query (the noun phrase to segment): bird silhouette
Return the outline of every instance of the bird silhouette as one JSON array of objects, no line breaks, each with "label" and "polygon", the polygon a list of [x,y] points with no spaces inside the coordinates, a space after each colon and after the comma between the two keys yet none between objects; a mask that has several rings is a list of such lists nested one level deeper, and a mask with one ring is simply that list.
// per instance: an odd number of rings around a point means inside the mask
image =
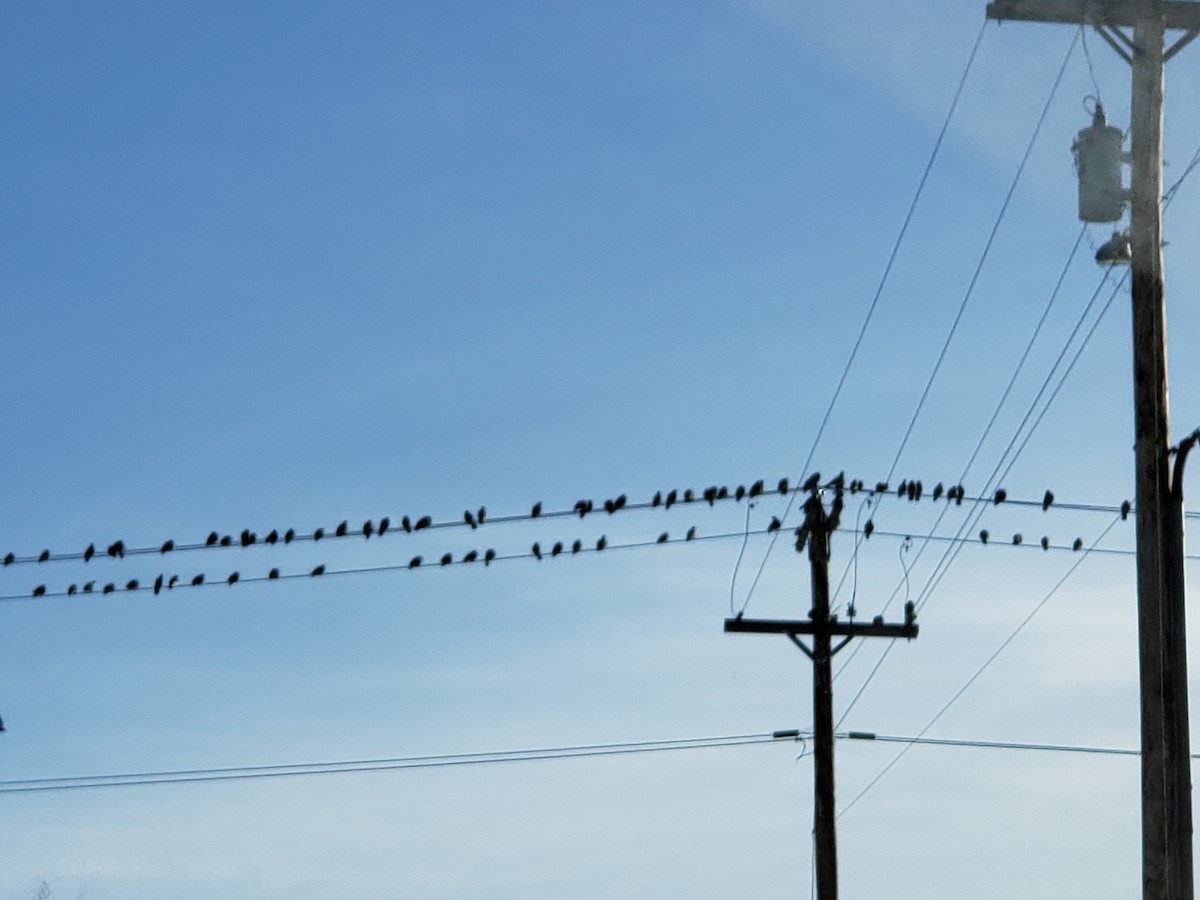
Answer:
[{"label": "bird silhouette", "polygon": [[540,516],[542,511],[542,503],[539,501],[533,504],[530,515],[531,518],[536,518]]},{"label": "bird silhouette", "polygon": [[663,495],[661,490],[656,492],[651,502],[652,509],[662,505],[663,499]]},{"label": "bird silhouette", "polygon": [[486,510],[484,506],[481,506],[477,512],[476,517],[478,524],[483,525],[486,519]]},{"label": "bird silhouette", "polygon": [[691,489],[686,489],[683,496],[683,501],[686,503],[694,502],[695,498],[695,492]]},{"label": "bird silhouette", "polygon": [[955,489],[956,493],[954,499],[957,506],[961,506],[965,498],[965,488],[962,484],[958,484]]},{"label": "bird silhouette", "polygon": [[678,494],[676,489],[670,490],[665,499],[664,504],[665,509],[668,509],[677,502]]},{"label": "bird silhouette", "polygon": [[744,485],[739,485],[736,489],[734,494],[736,502],[739,502],[746,497],[746,489]]},{"label": "bird silhouette", "polygon": [[703,491],[703,499],[712,507],[715,503],[718,488],[715,486],[710,486]]},{"label": "bird silhouette", "polygon": [[82,591],[86,593],[90,593],[94,591],[94,589],[96,582],[94,581],[89,581],[83,586]]},{"label": "bird silhouette", "polygon": [[159,595],[164,585],[164,576],[161,574],[156,577],[153,588],[153,591],[156,596]]},{"label": "bird silhouette", "polygon": [[820,472],[813,472],[805,481],[801,486],[802,491],[809,492],[816,490],[820,484]]},{"label": "bird silhouette", "polygon": [[606,499],[603,504],[603,507],[606,513],[611,514],[615,511],[615,502],[611,499]]},{"label": "bird silhouette", "polygon": [[447,552],[441,557],[440,562],[440,566],[447,566],[451,564],[453,560],[452,553]]},{"label": "bird silhouette", "polygon": [[1023,542],[1023,538],[1021,534],[1018,533],[1013,535],[1012,541],[1013,545],[1021,545]]},{"label": "bird silhouette", "polygon": [[106,595],[115,592],[116,588],[115,584],[110,582],[111,583],[106,583],[102,591],[102,593]]},{"label": "bird silhouette", "polygon": [[95,545],[90,543],[83,553],[83,560],[85,563],[90,561],[93,557],[95,553]]},{"label": "bird silhouette", "polygon": [[463,516],[464,522],[473,530],[477,528],[477,526],[474,515],[470,510],[465,510]]},{"label": "bird silhouette", "polygon": [[289,528],[285,534],[284,539],[285,545],[291,543],[295,538],[295,529]]},{"label": "bird silhouette", "polygon": [[763,492],[764,486],[764,481],[761,478],[752,484],[748,492],[748,496],[752,499],[758,496]]},{"label": "bird silhouette", "polygon": [[372,520],[368,519],[363,524],[361,530],[364,539],[369,539],[374,532],[374,524]]},{"label": "bird silhouette", "polygon": [[551,552],[551,556],[556,556],[562,553],[563,549],[563,545],[562,542],[556,542],[553,546]]},{"label": "bird silhouette", "polygon": [[279,535],[277,530],[274,529],[263,539],[266,544],[272,545],[276,544],[279,538]]},{"label": "bird silhouette", "polygon": [[77,584],[71,584],[67,590],[67,596],[74,596],[77,592]]},{"label": "bird silhouette", "polygon": [[379,521],[378,534],[381,537],[386,534],[390,527],[390,518],[386,516]]},{"label": "bird silhouette", "polygon": [[128,591],[135,591],[139,588],[139,583],[137,579],[132,579],[126,583],[125,589]]},{"label": "bird silhouette", "polygon": [[246,547],[256,543],[257,538],[255,534],[246,529],[241,532],[240,539],[241,547]]},{"label": "bird silhouette", "polygon": [[38,563],[43,563],[49,560],[51,556],[49,549],[44,549],[38,558]]},{"label": "bird silhouette", "polygon": [[465,554],[463,558],[463,562],[468,563],[476,561],[478,557],[478,551],[473,549]]},{"label": "bird silhouette", "polygon": [[919,495],[918,482],[916,481],[910,481],[907,486],[906,496],[909,501],[914,502],[919,499],[920,493]]},{"label": "bird silhouette", "polygon": [[322,540],[325,536],[325,531],[323,527],[318,527],[313,534],[313,538],[314,542]]},{"label": "bird silhouette", "polygon": [[484,562],[485,560],[485,566],[490,565],[490,562],[496,558],[496,552],[492,549],[489,548],[485,553]]},{"label": "bird silhouette", "polygon": [[422,562],[422,557],[418,555],[413,557],[410,561],[408,565],[408,569],[413,569],[419,567]]},{"label": "bird silhouette", "polygon": [[315,577],[320,576],[324,574],[326,570],[325,564],[319,564],[311,570],[310,576]]},{"label": "bird silhouette", "polygon": [[578,514],[581,519],[587,514],[591,507],[591,501],[580,499],[574,505],[573,510]]},{"label": "bird silhouette", "polygon": [[205,543],[206,546],[213,546],[217,544],[219,540],[219,536],[216,531],[212,531],[208,536]]},{"label": "bird silhouette", "polygon": [[340,538],[346,536],[348,532],[348,520],[344,520],[335,528],[335,536]]},{"label": "bird silhouette", "polygon": [[406,533],[411,533],[412,529],[412,525],[410,520],[408,516],[404,515],[401,521],[401,526]]},{"label": "bird silhouette", "polygon": [[1122,520],[1126,520],[1132,508],[1131,502],[1127,500],[1121,504],[1120,511],[1120,516]]},{"label": "bird silhouette", "polygon": [[781,478],[777,484],[778,494],[785,495],[789,493],[790,483],[788,478]]},{"label": "bird silhouette", "polygon": [[113,558],[124,558],[125,552],[125,546],[123,541],[119,540],[108,546],[107,555]]},{"label": "bird silhouette", "polygon": [[427,515],[422,517],[415,523],[413,531],[429,528],[432,524],[432,518]]},{"label": "bird silhouette", "polygon": [[5,555],[3,562],[3,566],[8,566],[13,564],[15,560],[15,556],[14,553],[10,552]]},{"label": "bird silhouette", "polygon": [[1074,541],[1072,545],[1072,550],[1077,553],[1083,547],[1083,543],[1082,538],[1077,537]]},{"label": "bird silhouette", "polygon": [[844,471],[839,473],[835,477],[828,482],[826,486],[834,489],[835,490],[843,490],[845,486],[845,476]]},{"label": "bird silhouette", "polygon": [[860,479],[855,479],[851,481],[850,490],[851,494],[856,494],[865,489],[864,482]]},{"label": "bird silhouette", "polygon": [[239,573],[235,571],[228,576],[227,580],[227,584],[231,586],[237,583],[240,577]]},{"label": "bird silhouette", "polygon": [[883,494],[887,492],[890,486],[885,482],[880,481],[875,484],[874,493],[879,494]]},{"label": "bird silhouette", "polygon": [[1000,488],[995,491],[993,498],[994,505],[998,505],[1004,502],[1007,498],[1007,493],[1005,489]]},{"label": "bird silhouette", "polygon": [[772,516],[771,520],[767,528],[767,532],[771,532],[778,531],[782,525],[782,521],[776,516]]},{"label": "bird silhouette", "polygon": [[1050,547],[1050,542],[1047,536],[1043,536],[1040,543],[1043,550],[1048,550]]},{"label": "bird silhouette", "polygon": [[220,546],[225,547],[231,546],[232,542],[232,538],[230,535],[222,536],[219,542]]},{"label": "bird silhouette", "polygon": [[869,538],[873,532],[875,528],[874,524],[873,519],[868,519],[864,526],[863,531],[865,538]]},{"label": "bird silhouette", "polygon": [[944,492],[944,486],[942,482],[939,482],[934,488],[932,492],[932,498],[935,502],[939,500]]},{"label": "bird silhouette", "polygon": [[279,578],[280,574],[280,570],[277,568],[272,568],[268,573],[268,580],[275,580]]},{"label": "bird silhouette", "polygon": [[175,544],[173,540],[169,539],[163,543],[160,548],[160,554],[164,554],[173,551],[175,547]]},{"label": "bird silhouette", "polygon": [[729,494],[729,490],[727,486],[722,486],[718,489],[717,496],[717,500],[723,500],[728,498]]},{"label": "bird silhouette", "polygon": [[668,542],[669,538],[668,532],[664,531],[658,537],[656,543],[662,544]]},{"label": "bird silhouette", "polygon": [[204,574],[197,574],[191,581],[191,586],[196,587],[201,586],[204,582]]},{"label": "bird silhouette", "polygon": [[908,494],[908,480],[902,480],[897,489],[897,496],[903,498]]},{"label": "bird silhouette", "polygon": [[577,539],[573,542],[571,552],[574,554],[578,553],[582,548],[582,540]]},{"label": "bird silhouette", "polygon": [[983,544],[988,544],[989,533],[985,528],[979,532],[979,538]]},{"label": "bird silhouette", "polygon": [[1051,490],[1046,490],[1042,502],[1042,510],[1045,511],[1053,504],[1055,497]]},{"label": "bird silhouette", "polygon": [[542,560],[542,553],[539,542],[534,542],[532,546],[532,553],[538,560]]},{"label": "bird silhouette", "polygon": [[602,535],[596,542],[596,550],[600,551],[604,550],[607,546],[607,540],[606,536]]},{"label": "bird silhouette", "polygon": [[35,587],[32,592],[32,597],[41,597],[45,595],[46,591],[46,586],[43,584]]},{"label": "bird silhouette", "polygon": [[910,490],[914,493],[912,499],[919,502],[923,495],[923,484],[919,479],[916,482],[910,485]]},{"label": "bird silhouette", "polygon": [[173,575],[168,581],[167,586],[168,590],[172,589],[178,584],[180,579],[178,575]]},{"label": "bird silhouette", "polygon": [[694,540],[696,536],[696,526],[693,525],[688,528],[685,540],[689,541]]}]

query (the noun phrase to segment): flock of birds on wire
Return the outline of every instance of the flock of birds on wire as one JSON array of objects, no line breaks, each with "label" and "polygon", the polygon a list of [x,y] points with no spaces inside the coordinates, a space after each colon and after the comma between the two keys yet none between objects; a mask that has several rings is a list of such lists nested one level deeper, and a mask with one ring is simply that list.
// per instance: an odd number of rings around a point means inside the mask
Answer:
[{"label": "flock of birds on wire", "polygon": [[[577,516],[581,519],[600,509],[610,515],[625,509],[661,508],[668,510],[680,503],[706,502],[710,507],[720,500],[751,501],[767,493],[786,495],[794,491],[813,494],[822,491],[856,494],[866,491],[872,499],[893,493],[887,482],[877,482],[870,489],[863,480],[846,480],[843,473],[824,483],[816,472],[795,488],[787,478],[779,479],[773,491],[761,479],[748,486],[711,486],[698,493],[692,489],[657,491],[649,502],[630,504],[625,493],[603,501],[598,508],[592,499],[580,499],[568,510],[545,512],[540,501],[532,505],[529,514],[489,518],[485,507],[464,511],[461,521],[436,522],[428,514],[415,519],[405,515],[395,522],[388,516],[364,522],[359,528],[351,528],[347,519],[328,531],[320,527],[309,534],[273,529],[263,537],[246,528],[238,536],[211,531],[203,542],[178,545],[170,538],[157,547],[130,548],[120,539],[100,550],[93,542],[81,553],[53,555],[48,548],[36,556],[20,557],[9,551],[0,562],[4,568],[16,564],[79,560],[87,564],[99,555],[120,560],[128,554],[169,553],[179,550],[285,545],[295,542],[359,536],[368,539],[399,531],[410,533],[459,525],[475,530],[486,523],[525,521],[544,517]],[[939,483],[927,493],[920,480],[902,480],[895,490],[896,497],[916,503],[926,497],[961,505],[967,498],[964,486]],[[150,585],[133,578],[124,584],[124,591],[152,590],[155,595],[180,586],[201,587],[206,579],[202,573],[188,579],[160,573]],[[569,544],[559,541],[552,544],[533,543],[529,555],[536,559],[578,554],[586,548],[578,538]],[[117,582],[88,581],[81,585],[71,584],[62,596],[99,593],[108,595],[119,590]],[[457,562],[468,564],[481,560],[486,567],[498,558],[495,549],[467,551]],[[1008,500],[1007,492],[1001,487],[986,500],[996,506]],[[764,533],[780,532],[783,524],[781,517],[772,516]],[[1055,502],[1054,493],[1047,489],[1040,504],[1044,512]],[[414,556],[404,568],[415,569],[427,564],[422,555]],[[869,539],[876,529],[872,518],[862,528],[863,537]],[[456,561],[452,553],[444,553],[437,564],[445,567]],[[326,565],[320,564],[307,573],[311,578],[326,574]],[[223,580],[232,587],[242,578],[236,570]],[[597,553],[609,545],[604,534],[593,544]],[[271,568],[264,580],[277,580],[282,576],[278,568]],[[1133,507],[1127,500],[1120,507],[1121,519],[1126,518]],[[47,596],[45,584],[33,588],[31,597]],[[694,541],[698,532],[694,525],[687,530],[684,541]],[[670,543],[670,533],[663,531],[653,543]],[[983,545],[992,540],[987,528],[978,533]],[[1075,538],[1071,550],[1082,550],[1083,540]],[[1040,538],[1043,551],[1052,547],[1048,537]],[[1013,534],[1012,545],[1022,545],[1023,535]]]}]

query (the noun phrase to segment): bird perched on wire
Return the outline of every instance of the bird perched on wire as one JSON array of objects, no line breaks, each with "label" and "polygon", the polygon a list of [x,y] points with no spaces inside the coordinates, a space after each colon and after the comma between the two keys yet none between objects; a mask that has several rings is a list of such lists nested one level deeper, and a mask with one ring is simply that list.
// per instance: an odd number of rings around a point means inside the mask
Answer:
[{"label": "bird perched on wire", "polygon": [[1077,537],[1074,541],[1072,545],[1072,550],[1077,553],[1083,547],[1083,543],[1082,538]]},{"label": "bird perched on wire", "polygon": [[374,532],[374,524],[372,520],[368,519],[363,524],[361,530],[364,539],[369,539]]},{"label": "bird perched on wire", "polygon": [[873,519],[868,519],[863,528],[864,538],[869,538],[873,532],[875,528],[874,524]]},{"label": "bird perched on wire", "polygon": [[51,554],[49,549],[44,549],[38,558],[38,563],[43,563],[50,560]]},{"label": "bird perched on wire", "polygon": [[982,529],[979,533],[979,538],[983,544],[987,544],[989,537],[989,533],[987,529]]},{"label": "bird perched on wire", "polygon": [[661,544],[668,542],[669,538],[668,532],[664,531],[657,537],[656,543]]},{"label": "bird perched on wire", "polygon": [[1041,545],[1043,550],[1048,550],[1050,547],[1050,542],[1047,536],[1043,536],[1041,539]]},{"label": "bird perched on wire", "polygon": [[452,554],[448,552],[441,557],[440,562],[440,566],[447,566],[451,564],[453,560]]},{"label": "bird perched on wire", "polygon": [[314,567],[310,573],[311,577],[316,577],[320,576],[324,574],[326,570],[325,564],[320,564]]},{"label": "bird perched on wire", "polygon": [[464,521],[472,530],[477,529],[477,524],[472,511],[466,510],[463,515]]},{"label": "bird perched on wire", "polygon": [[1122,520],[1126,520],[1132,509],[1132,505],[1130,501],[1126,500],[1121,504],[1120,511],[1120,516]]},{"label": "bird perched on wire", "polygon": [[668,492],[664,502],[664,508],[669,510],[671,506],[677,502],[678,494],[677,489],[673,489]]},{"label": "bird perched on wire", "polygon": [[160,573],[154,581],[153,590],[154,595],[159,595],[164,585],[164,576]]},{"label": "bird perched on wire", "polygon": [[486,510],[484,506],[481,506],[477,512],[476,517],[477,523],[481,525],[486,521]]},{"label": "bird perched on wire", "polygon": [[219,534],[215,531],[211,531],[207,538],[204,545],[209,547],[214,546],[218,543],[219,539]]},{"label": "bird perched on wire", "polygon": [[407,515],[403,515],[401,522],[401,526],[405,532],[410,533],[412,532],[412,524],[410,519]]},{"label": "bird perched on wire", "polygon": [[542,553],[539,542],[534,542],[532,546],[532,553],[536,559],[541,560],[542,558]]},{"label": "bird perched on wire", "polygon": [[247,529],[243,529],[240,536],[240,542],[242,547],[246,547],[255,544],[257,539],[256,535]]},{"label": "bird perched on wire", "polygon": [[108,546],[107,555],[113,558],[124,558],[125,554],[125,544],[121,539]]},{"label": "bird perched on wire", "polygon": [[414,569],[418,567],[422,564],[422,557],[418,555],[413,557],[410,561],[408,565],[408,569]]},{"label": "bird perched on wire", "polygon": [[[83,553],[83,560],[85,563],[90,561],[93,557],[95,553],[95,545],[93,543],[88,545],[88,546]],[[6,564],[8,564],[7,557],[6,559]]]},{"label": "bird perched on wire", "polygon": [[607,546],[607,540],[606,536],[602,535],[596,542],[596,551],[603,551]]},{"label": "bird perched on wire", "polygon": [[175,542],[169,538],[160,546],[160,554],[164,554],[173,551],[175,547]]},{"label": "bird perched on wire", "polygon": [[541,516],[542,510],[542,503],[539,501],[534,503],[531,509],[530,518],[537,518]]},{"label": "bird perched on wire", "polygon": [[381,537],[386,534],[390,527],[390,519],[388,516],[384,516],[379,522],[378,531],[378,535]]},{"label": "bird perched on wire", "polygon": [[276,544],[279,538],[279,534],[277,530],[273,529],[264,539],[264,542],[269,545],[273,545]]},{"label": "bird perched on wire", "polygon": [[934,488],[932,492],[932,498],[935,502],[939,500],[943,494],[944,490],[944,486],[942,482],[939,482]]},{"label": "bird perched on wire", "polygon": [[232,542],[232,537],[229,535],[225,535],[221,537],[219,542],[220,546],[225,547],[231,546]]},{"label": "bird perched on wire", "polygon": [[690,541],[695,540],[697,529],[695,525],[688,527],[685,540]]},{"label": "bird perched on wire", "polygon": [[325,531],[323,527],[318,527],[313,534],[313,540],[318,541],[322,540],[325,536]]},{"label": "bird perched on wire", "polygon": [[474,550],[469,551],[464,555],[463,560],[464,563],[470,563],[476,561],[478,557],[478,551],[473,549]]},{"label": "bird perched on wire", "polygon": [[767,528],[767,532],[771,532],[778,531],[782,525],[782,521],[776,516],[773,515]]},{"label": "bird perched on wire", "polygon": [[426,515],[417,520],[413,528],[414,531],[430,528],[432,524],[432,519],[430,516]]},{"label": "bird perched on wire", "polygon": [[280,570],[277,568],[271,568],[267,576],[269,580],[277,580],[280,576]]},{"label": "bird perched on wire", "polygon": [[817,490],[820,484],[820,472],[814,472],[809,476],[801,486],[801,490],[805,492],[811,492]]},{"label": "bird perched on wire", "polygon": [[998,505],[1004,502],[1007,498],[1007,493],[1005,489],[1000,488],[995,491],[993,498],[994,505]]},{"label": "bird perched on wire", "polygon": [[563,543],[560,541],[554,544],[551,551],[551,557],[556,556],[562,553],[564,548]]},{"label": "bird perched on wire", "polygon": [[1051,490],[1046,490],[1042,502],[1042,511],[1046,511],[1054,503],[1055,496]]},{"label": "bird perched on wire", "polygon": [[294,529],[289,528],[285,534],[284,539],[285,544],[290,544],[294,540],[296,535]]},{"label": "bird perched on wire", "polygon": [[191,581],[191,586],[196,587],[203,585],[204,581],[204,574],[197,574]]},{"label": "bird perched on wire", "polygon": [[335,536],[340,538],[346,536],[348,532],[348,520],[344,520],[335,528]]},{"label": "bird perched on wire", "polygon": [[227,584],[231,586],[237,583],[240,577],[239,572],[235,571],[228,576],[227,580]]},{"label": "bird perched on wire", "polygon": [[571,550],[572,554],[576,554],[581,551],[582,547],[582,542],[580,539],[576,539],[572,544]]},{"label": "bird perched on wire", "polygon": [[764,489],[764,481],[760,479],[753,483],[750,487],[747,495],[751,500],[760,495],[761,495]]},{"label": "bird perched on wire", "polygon": [[486,552],[484,557],[485,565],[486,566],[491,564],[489,563],[496,559],[496,552],[492,549],[489,548]]}]

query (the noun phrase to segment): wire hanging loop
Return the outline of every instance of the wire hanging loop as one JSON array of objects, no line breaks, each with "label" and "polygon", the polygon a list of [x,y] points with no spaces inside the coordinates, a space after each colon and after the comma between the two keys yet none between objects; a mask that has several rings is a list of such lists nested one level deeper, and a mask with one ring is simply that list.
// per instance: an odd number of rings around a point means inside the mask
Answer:
[{"label": "wire hanging loop", "polygon": [[910,599],[910,566],[906,561],[906,554],[911,550],[913,542],[910,534],[904,538],[899,549],[898,555],[904,578],[905,596],[906,600]]}]

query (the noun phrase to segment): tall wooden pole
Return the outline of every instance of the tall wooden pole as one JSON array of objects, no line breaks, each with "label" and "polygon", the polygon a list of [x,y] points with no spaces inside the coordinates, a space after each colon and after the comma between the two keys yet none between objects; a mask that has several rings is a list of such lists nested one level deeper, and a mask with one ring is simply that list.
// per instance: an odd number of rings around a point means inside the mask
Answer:
[{"label": "tall wooden pole", "polygon": [[1163,544],[1165,504],[1169,496],[1167,386],[1165,360],[1165,325],[1161,246],[1163,44],[1164,31],[1161,19],[1141,18],[1134,28],[1131,142],[1132,146],[1131,211],[1133,361],[1134,376],[1136,547],[1141,703],[1143,882],[1145,900],[1173,900],[1169,887],[1167,804],[1168,763],[1165,656],[1162,649],[1166,622]]},{"label": "tall wooden pole", "polygon": [[[1162,155],[1164,62],[1200,34],[1200,3],[1181,0],[991,0],[986,14],[993,19],[1061,23],[1095,28],[1132,67],[1132,135],[1131,222],[1137,569],[1141,719],[1143,900],[1193,900],[1192,809],[1185,617],[1182,493],[1171,472],[1162,247]],[[1165,48],[1165,35],[1169,28],[1186,32],[1169,50]],[[1133,28],[1132,39],[1122,29]]]},{"label": "tall wooden pole", "polygon": [[814,819],[816,866],[817,900],[836,900],[838,892],[837,869],[832,670],[832,652],[828,574],[830,526],[824,509],[818,498],[806,504],[813,609],[811,615],[813,626],[812,639],[814,742]]}]

